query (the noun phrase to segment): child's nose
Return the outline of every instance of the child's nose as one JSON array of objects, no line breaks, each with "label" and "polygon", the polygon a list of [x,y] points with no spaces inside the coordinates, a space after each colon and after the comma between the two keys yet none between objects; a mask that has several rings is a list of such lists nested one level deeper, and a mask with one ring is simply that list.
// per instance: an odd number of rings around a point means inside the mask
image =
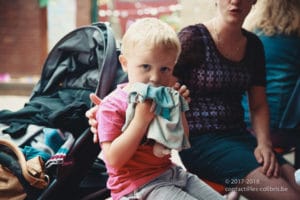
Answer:
[{"label": "child's nose", "polygon": [[155,84],[159,83],[160,79],[160,75],[156,73],[152,73],[154,74],[151,74],[150,81],[151,83]]}]

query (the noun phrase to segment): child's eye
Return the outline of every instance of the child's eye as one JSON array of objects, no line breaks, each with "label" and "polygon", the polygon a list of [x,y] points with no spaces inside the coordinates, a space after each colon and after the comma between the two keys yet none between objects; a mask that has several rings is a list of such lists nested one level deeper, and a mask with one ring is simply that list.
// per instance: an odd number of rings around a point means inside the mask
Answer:
[{"label": "child's eye", "polygon": [[142,68],[146,70],[150,69],[150,65],[148,64],[144,64],[140,66],[142,67]]},{"label": "child's eye", "polygon": [[161,72],[169,72],[170,70],[170,68],[166,67],[161,67]]}]

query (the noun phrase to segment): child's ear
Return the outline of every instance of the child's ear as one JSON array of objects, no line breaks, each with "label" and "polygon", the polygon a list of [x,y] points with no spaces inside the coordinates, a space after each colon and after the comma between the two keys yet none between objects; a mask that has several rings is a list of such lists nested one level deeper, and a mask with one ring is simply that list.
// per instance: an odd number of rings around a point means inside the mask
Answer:
[{"label": "child's ear", "polygon": [[126,57],[122,54],[120,55],[119,56],[119,61],[121,65],[124,72],[127,72],[127,61]]}]

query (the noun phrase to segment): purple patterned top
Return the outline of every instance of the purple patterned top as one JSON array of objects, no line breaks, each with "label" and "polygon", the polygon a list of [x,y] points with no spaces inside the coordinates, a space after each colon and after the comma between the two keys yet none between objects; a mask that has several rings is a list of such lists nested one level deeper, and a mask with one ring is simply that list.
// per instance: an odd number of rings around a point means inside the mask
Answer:
[{"label": "purple patterned top", "polygon": [[220,54],[207,28],[202,23],[184,28],[179,32],[179,36],[182,46],[182,51],[178,63],[175,68],[174,73],[182,82],[187,85],[191,92],[190,96],[192,100],[190,104],[190,109],[186,114],[189,124],[191,134],[201,134],[212,131],[223,131],[235,129],[243,129],[246,127],[244,121],[244,111],[241,103],[241,99],[246,90],[255,85],[265,86],[265,63],[263,46],[260,40],[254,34],[242,29],[243,33],[247,38],[247,45],[245,55],[241,61],[237,62],[230,61]]}]

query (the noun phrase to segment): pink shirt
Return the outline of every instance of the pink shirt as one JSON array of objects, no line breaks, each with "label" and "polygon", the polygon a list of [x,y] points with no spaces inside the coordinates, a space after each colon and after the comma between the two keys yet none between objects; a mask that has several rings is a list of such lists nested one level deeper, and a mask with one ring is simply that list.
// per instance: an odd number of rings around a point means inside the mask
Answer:
[{"label": "pink shirt", "polygon": [[[131,192],[154,179],[163,173],[172,166],[170,156],[166,156],[162,158],[159,158],[153,155],[153,146],[141,144],[133,156],[121,169],[117,170],[106,164],[107,171],[109,175],[107,186],[111,191],[111,195],[113,199],[119,199],[123,196]],[[122,133],[121,129],[125,122],[126,111],[128,104],[127,102],[128,94],[121,89],[127,84],[121,84],[113,92],[103,99],[97,113],[98,127],[98,135],[100,143],[103,142],[110,142],[117,138]]]}]

